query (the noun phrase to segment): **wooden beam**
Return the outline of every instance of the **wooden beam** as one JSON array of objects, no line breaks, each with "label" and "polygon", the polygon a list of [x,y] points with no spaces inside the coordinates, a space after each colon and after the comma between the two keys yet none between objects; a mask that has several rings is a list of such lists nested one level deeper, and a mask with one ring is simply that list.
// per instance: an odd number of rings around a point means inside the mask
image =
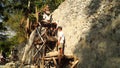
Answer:
[{"label": "wooden beam", "polygon": [[54,57],[58,56],[59,53],[56,51],[51,52],[47,53],[45,57]]},{"label": "wooden beam", "polygon": [[[45,61],[49,61],[53,60],[53,57],[48,57],[50,58],[44,58]],[[58,59],[58,57],[54,57],[54,59]],[[43,58],[40,58],[41,61]]]},{"label": "wooden beam", "polygon": [[75,60],[77,61],[74,61],[72,66],[71,67],[71,68],[75,68],[75,67],[79,61],[80,60]]},{"label": "wooden beam", "polygon": [[38,11],[37,6],[35,6],[35,10],[36,14],[35,12],[36,18],[36,23],[38,23],[38,18],[39,20],[38,15]]},{"label": "wooden beam", "polygon": [[55,65],[55,68],[57,67],[57,62],[55,58],[53,56],[52,58]]}]

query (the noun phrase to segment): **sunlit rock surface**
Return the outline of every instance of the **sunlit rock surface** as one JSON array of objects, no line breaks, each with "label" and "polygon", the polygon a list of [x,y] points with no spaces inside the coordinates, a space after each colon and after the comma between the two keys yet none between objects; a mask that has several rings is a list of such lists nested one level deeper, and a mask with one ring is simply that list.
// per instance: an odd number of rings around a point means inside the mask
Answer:
[{"label": "sunlit rock surface", "polygon": [[58,25],[63,27],[63,29],[65,36],[66,40],[65,49],[65,54],[74,54],[79,57],[80,61],[78,65],[78,68],[120,68],[120,29],[120,0],[65,0],[53,13],[53,18],[58,24]]}]

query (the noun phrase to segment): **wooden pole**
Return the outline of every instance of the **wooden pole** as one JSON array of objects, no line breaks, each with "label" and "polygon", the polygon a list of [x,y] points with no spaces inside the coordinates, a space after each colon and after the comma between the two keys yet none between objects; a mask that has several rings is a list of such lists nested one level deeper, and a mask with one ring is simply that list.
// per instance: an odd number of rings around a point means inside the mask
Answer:
[{"label": "wooden pole", "polygon": [[35,10],[36,14],[35,12],[36,18],[36,23],[38,23],[38,19],[39,19],[38,15],[38,11],[37,6],[35,6]]},{"label": "wooden pole", "polygon": [[79,61],[80,60],[75,60],[77,61],[74,61],[72,66],[71,67],[71,68],[75,68],[75,67]]},{"label": "wooden pole", "polygon": [[45,61],[44,63],[45,51],[45,46],[43,46],[43,50],[42,61],[42,67],[44,68],[44,65]]},{"label": "wooden pole", "polygon": [[[53,60],[53,58],[51,57],[45,58],[44,56],[44,60],[46,61],[50,61]],[[57,59],[58,59],[58,57],[54,57],[54,59]],[[42,60],[42,58],[39,59]]]},{"label": "wooden pole", "polygon": [[53,56],[52,58],[55,65],[55,68],[57,68],[57,62],[55,58]]},{"label": "wooden pole", "polygon": [[[28,13],[26,25],[26,30],[27,32],[30,28],[29,17],[28,18],[29,14],[30,13]],[[28,6],[27,7],[29,11],[30,8],[30,1],[28,1]],[[29,37],[29,33],[27,33],[27,40]]]},{"label": "wooden pole", "polygon": [[[26,29],[26,31],[28,31],[30,27],[29,18],[27,18]],[[27,40],[29,37],[29,33],[27,33]]]}]

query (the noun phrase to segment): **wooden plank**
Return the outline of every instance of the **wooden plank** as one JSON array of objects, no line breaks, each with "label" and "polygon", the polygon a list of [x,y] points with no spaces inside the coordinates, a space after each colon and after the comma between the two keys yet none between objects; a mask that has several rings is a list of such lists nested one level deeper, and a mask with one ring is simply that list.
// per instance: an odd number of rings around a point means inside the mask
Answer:
[{"label": "wooden plank", "polygon": [[73,68],[77,65],[77,64],[79,61],[80,60],[75,60],[77,61],[74,61],[72,66],[70,67]]},{"label": "wooden plank", "polygon": [[42,49],[45,44],[44,42],[41,47],[39,49],[33,56],[34,58],[38,53],[41,49]]},{"label": "wooden plank", "polygon": [[53,56],[52,58],[55,65],[55,68],[57,67],[57,62],[55,58]]},{"label": "wooden plank", "polygon": [[43,57],[42,62],[43,68],[45,63],[44,58],[46,53],[45,52],[45,47],[47,46],[43,46],[43,54],[42,59]]},{"label": "wooden plank", "polygon": [[36,18],[36,23],[38,23],[38,19],[39,19],[38,15],[38,11],[37,6],[35,6],[35,10],[36,14],[35,12]]},{"label": "wooden plank", "polygon": [[52,52],[47,53],[45,57],[54,57],[58,56],[59,53],[56,51]]},{"label": "wooden plank", "polygon": [[[45,62],[46,61],[50,61],[53,60],[53,58],[52,57],[46,58],[44,57]],[[54,59],[57,59],[58,59],[58,57],[54,57]],[[43,58],[40,58],[41,61]]]}]

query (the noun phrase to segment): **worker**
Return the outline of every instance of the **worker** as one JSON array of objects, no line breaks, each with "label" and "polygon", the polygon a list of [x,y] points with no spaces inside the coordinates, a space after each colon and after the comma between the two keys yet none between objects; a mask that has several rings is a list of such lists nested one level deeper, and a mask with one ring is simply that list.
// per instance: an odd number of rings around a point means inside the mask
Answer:
[{"label": "worker", "polygon": [[64,34],[62,30],[62,27],[60,25],[58,28],[58,49],[61,55],[63,54],[63,47],[65,39]]},{"label": "worker", "polygon": [[57,42],[58,46],[58,48],[59,56],[58,54],[59,60],[59,64],[61,61],[61,59],[64,54],[63,50],[64,52],[63,47],[64,49],[64,42],[65,44],[64,40],[65,42],[65,37],[63,31],[62,32],[62,27],[60,25],[58,28],[58,34],[57,32],[58,40],[58,44]]},{"label": "worker", "polygon": [[48,4],[44,9],[43,18],[43,20],[42,21],[46,23],[50,23],[51,16]]},{"label": "worker", "polygon": [[60,25],[58,28],[58,48],[60,55],[63,55],[63,48],[65,39],[64,34],[62,30],[62,27]]}]

